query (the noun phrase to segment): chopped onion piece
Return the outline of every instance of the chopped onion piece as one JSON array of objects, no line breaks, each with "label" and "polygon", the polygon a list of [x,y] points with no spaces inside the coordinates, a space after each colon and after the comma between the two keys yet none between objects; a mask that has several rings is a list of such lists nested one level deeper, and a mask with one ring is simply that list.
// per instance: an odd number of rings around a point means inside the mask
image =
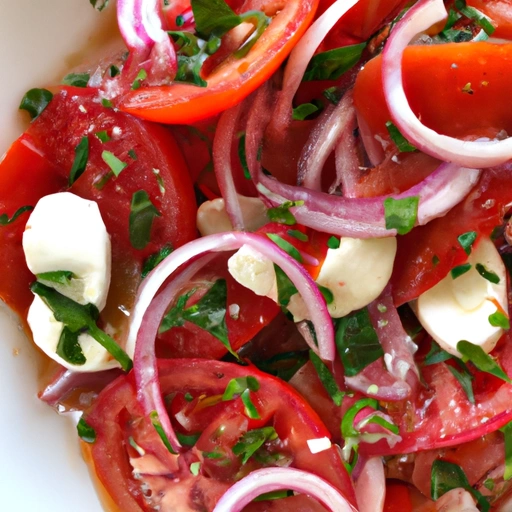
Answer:
[{"label": "chopped onion piece", "polygon": [[407,45],[415,36],[445,18],[447,14],[443,0],[426,0],[416,3],[394,27],[384,49],[382,57],[382,77],[385,97],[393,121],[406,139],[422,151],[434,157],[447,162],[452,162],[462,166],[484,168],[499,165],[512,159],[512,138],[499,141],[491,140],[465,141],[440,134],[425,126],[412,111],[406,96],[403,85],[402,67],[402,56]]},{"label": "chopped onion piece", "polygon": [[330,440],[327,436],[322,438],[312,439],[308,439],[307,442],[309,448],[312,454],[315,454],[325,450],[328,450],[332,445]]},{"label": "chopped onion piece", "polygon": [[230,487],[217,504],[212,512],[239,512],[248,504],[259,495],[279,490],[291,490],[309,495],[316,499],[329,509],[336,512],[356,512],[347,500],[337,489],[327,482],[314,474],[291,468],[279,468],[275,467],[256,470]]}]

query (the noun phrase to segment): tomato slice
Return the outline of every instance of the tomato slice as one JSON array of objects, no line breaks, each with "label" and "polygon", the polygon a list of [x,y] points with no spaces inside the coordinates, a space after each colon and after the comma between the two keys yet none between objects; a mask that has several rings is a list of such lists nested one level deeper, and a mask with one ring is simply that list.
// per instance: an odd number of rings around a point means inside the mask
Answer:
[{"label": "tomato slice", "polygon": [[512,39],[512,13],[510,7],[510,3],[506,0],[467,0],[467,5],[474,7],[491,18],[492,23],[496,30],[493,33],[493,37],[507,39]]},{"label": "tomato slice", "polygon": [[[132,374],[120,378],[102,392],[87,417],[87,421],[96,431],[96,440],[91,451],[94,468],[99,479],[122,511],[130,512],[150,509],[144,498],[141,483],[145,482],[153,491],[154,498],[169,506],[175,501],[184,510],[210,510],[231,482],[239,479],[250,469],[273,464],[284,457],[290,466],[315,473],[335,485],[350,501],[355,502],[352,485],[335,447],[313,455],[306,444],[308,439],[330,436],[327,430],[311,407],[288,385],[251,367],[219,362],[189,359],[159,361],[159,371],[162,393],[169,398],[171,413],[178,411],[182,414],[171,414],[172,421],[182,434],[198,436],[194,446],[180,455],[171,455],[165,448],[147,418],[143,418],[136,400]],[[256,458],[251,456],[244,465],[231,449],[248,430],[272,426],[280,439],[271,447],[266,445]],[[249,376],[255,378],[260,386],[258,391],[251,391],[251,399],[259,411],[260,419],[248,419],[244,414],[240,398],[222,402],[222,395],[231,379]],[[190,472],[190,464],[201,461],[199,474],[195,476]],[[132,469],[140,468],[140,479],[133,478]],[[253,510],[267,510],[263,502]],[[133,449],[134,443],[144,449],[138,453]],[[152,456],[145,459],[142,453]]]},{"label": "tomato slice", "polygon": [[237,104],[263,83],[276,71],[305,31],[313,18],[318,4],[318,0],[273,0],[269,2],[258,0],[247,0],[234,7],[235,12],[242,13],[251,10],[262,10],[273,20],[246,56],[237,59],[232,55],[216,66],[210,73],[203,77],[208,83],[207,88],[181,83],[175,83],[169,86],[147,87],[126,93],[119,101],[119,107],[125,111],[146,119],[171,124],[189,124],[215,115]]},{"label": "tomato slice", "polygon": [[[113,272],[108,304],[102,316],[117,329],[128,320],[119,307],[129,309],[132,305],[144,260],[167,244],[176,247],[196,237],[195,222],[196,207],[193,190],[186,166],[172,136],[165,128],[151,124],[99,104],[94,89],[65,88],[57,92],[48,106],[19,140],[15,142],[0,164],[0,213],[12,214],[19,208],[26,205],[34,206],[38,199],[47,194],[68,190],[80,196],[97,202],[112,241]],[[0,227],[2,277],[0,277],[0,297],[23,316],[33,297],[28,287],[33,278],[26,266],[21,241],[28,214],[24,214],[11,224]],[[134,191],[145,190],[153,203],[162,215],[154,220],[149,244],[142,250],[134,249],[130,243],[129,220],[131,199]],[[85,171],[70,188],[67,179],[75,157],[75,148],[84,136],[89,139],[89,157]],[[103,151],[108,151],[128,165],[116,178],[102,158]],[[111,139],[102,143],[97,134],[103,132]]]},{"label": "tomato slice", "polygon": [[[512,77],[504,71],[512,62],[512,44],[494,44],[486,42],[472,43],[409,46],[404,53],[402,66],[405,91],[412,109],[425,125],[436,131],[450,136],[462,138],[495,137],[502,129],[511,134],[512,126],[512,106],[503,100],[512,86]],[[371,133],[390,141],[385,123],[391,119],[384,97],[381,74],[381,60],[380,56],[367,63],[357,78],[354,89],[354,103],[359,114],[367,124]],[[394,144],[389,144],[388,151],[394,150]]]}]

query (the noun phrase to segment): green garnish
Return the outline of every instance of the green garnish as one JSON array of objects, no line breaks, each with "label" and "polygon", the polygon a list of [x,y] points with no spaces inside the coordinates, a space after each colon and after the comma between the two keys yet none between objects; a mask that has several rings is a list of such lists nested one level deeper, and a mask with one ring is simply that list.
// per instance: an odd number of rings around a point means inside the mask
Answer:
[{"label": "green garnish", "polygon": [[93,427],[90,426],[82,416],[77,424],[77,431],[80,438],[85,442],[91,444],[96,441],[96,433]]},{"label": "green garnish", "polygon": [[161,214],[151,201],[146,191],[140,190],[133,194],[131,204],[131,208],[129,220],[129,227],[130,241],[133,247],[140,250],[144,249],[150,241],[151,235],[151,230],[155,217],[160,217]]},{"label": "green garnish", "polygon": [[477,237],[477,233],[474,231],[470,231],[465,233],[464,233],[457,237],[457,239],[461,247],[463,248],[467,255],[471,255],[472,246],[475,241]]},{"label": "green garnish", "polygon": [[321,80],[337,80],[343,74],[354,66],[359,61],[366,46],[366,43],[346,46],[339,48],[316,54],[310,61],[303,78],[304,81]]},{"label": "green garnish", "polygon": [[401,152],[411,152],[416,151],[417,148],[411,144],[407,140],[402,134],[399,130],[391,121],[386,121],[386,127],[390,136],[392,141],[393,141],[397,148]]},{"label": "green garnish", "polygon": [[68,185],[71,187],[74,183],[85,171],[89,155],[89,141],[87,136],[83,136],[75,149],[75,155],[68,181]]},{"label": "green garnish", "polygon": [[487,269],[483,264],[479,263],[478,262],[475,266],[475,267],[478,273],[485,279],[494,284],[499,284],[500,280],[499,276],[494,272],[490,270]]},{"label": "green garnish", "polygon": [[398,234],[402,235],[406,234],[412,230],[415,224],[417,217],[419,202],[419,196],[413,196],[396,200],[392,198],[388,198],[384,200],[385,220],[386,229],[396,229]]},{"label": "green garnish", "polygon": [[53,97],[53,93],[45,89],[35,88],[28,90],[22,99],[20,104],[19,109],[27,111],[30,115],[32,120],[36,119],[44,110],[49,104]]},{"label": "green garnish", "polygon": [[65,76],[62,80],[62,84],[65,85],[79,87],[83,88],[87,87],[88,82],[91,76],[87,73],[70,73]]},{"label": "green garnish", "polygon": [[118,177],[121,172],[126,168],[128,164],[122,161],[118,158],[112,153],[108,151],[103,151],[101,156],[103,161],[108,165],[114,175]]},{"label": "green garnish", "polygon": [[304,205],[304,201],[287,201],[282,204],[278,206],[273,208],[269,208],[266,213],[267,217],[273,222],[275,222],[287,225],[292,225],[296,224],[296,220],[294,216],[290,211],[290,208]]},{"label": "green garnish", "polygon": [[454,267],[450,272],[452,279],[455,279],[468,272],[471,268],[471,264],[467,263]]},{"label": "green garnish", "polygon": [[25,212],[30,211],[31,211],[35,208],[32,206],[27,205],[27,206],[20,207],[9,219],[8,213],[4,213],[0,215],[0,226],[4,226],[8,225],[12,223],[21,215]]}]

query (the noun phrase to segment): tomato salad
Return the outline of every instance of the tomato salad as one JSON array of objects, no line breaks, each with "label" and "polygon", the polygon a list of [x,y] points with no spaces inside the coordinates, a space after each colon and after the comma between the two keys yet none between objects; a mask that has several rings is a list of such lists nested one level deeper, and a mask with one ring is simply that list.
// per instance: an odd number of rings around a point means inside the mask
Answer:
[{"label": "tomato salad", "polygon": [[60,411],[81,411],[77,429],[82,449],[110,511],[357,511],[362,512],[507,511],[512,504],[512,349],[509,282],[512,265],[511,188],[512,112],[505,99],[512,85],[512,9],[505,0],[268,0],[118,0],[116,5],[91,0],[96,9],[115,8],[125,51],[67,75],[60,85],[27,91],[19,107],[30,114],[31,124],[0,161],[0,297],[21,316],[35,344],[51,361],[38,397]]}]

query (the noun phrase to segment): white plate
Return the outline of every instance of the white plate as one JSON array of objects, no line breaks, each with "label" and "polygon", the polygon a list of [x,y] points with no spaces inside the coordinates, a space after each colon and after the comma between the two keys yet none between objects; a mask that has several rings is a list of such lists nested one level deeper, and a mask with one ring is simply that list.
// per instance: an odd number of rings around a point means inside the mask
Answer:
[{"label": "white plate", "polygon": [[[0,303],[0,402],[2,410],[2,419],[0,423],[0,439],[1,455],[0,472],[1,510],[12,512],[97,512],[102,510],[86,467],[81,457],[75,428],[70,418],[62,417],[36,398],[38,366],[33,347],[20,330],[17,319]],[[114,6],[100,13],[94,10],[88,0],[0,0],[0,74],[2,81],[0,100],[0,156],[24,129],[29,119],[17,109],[24,92],[33,87],[40,87],[56,82],[88,56],[97,53],[105,41],[115,36]]]}]

